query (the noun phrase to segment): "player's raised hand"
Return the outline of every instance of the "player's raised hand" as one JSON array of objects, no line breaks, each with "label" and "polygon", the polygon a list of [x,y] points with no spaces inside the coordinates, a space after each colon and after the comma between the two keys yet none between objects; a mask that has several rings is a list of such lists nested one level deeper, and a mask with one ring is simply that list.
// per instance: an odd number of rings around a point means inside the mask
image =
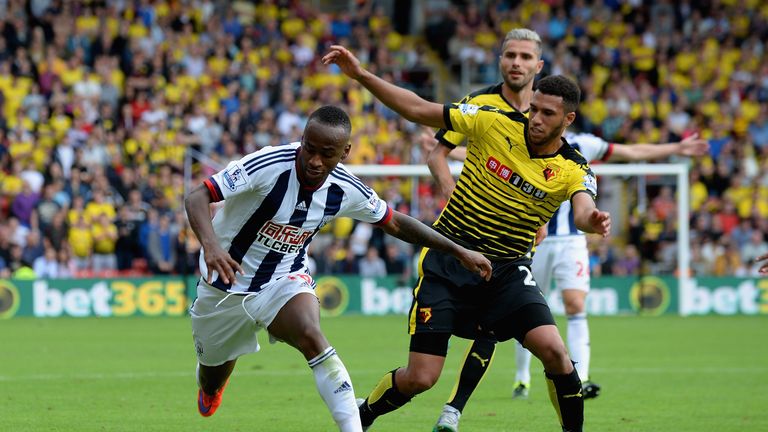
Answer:
[{"label": "player's raised hand", "polygon": [[489,260],[485,256],[480,253],[462,248],[465,251],[457,258],[459,258],[463,266],[472,272],[480,275],[484,280],[489,281],[492,275],[492,266]]},{"label": "player's raised hand", "polygon": [[610,232],[611,222],[611,218],[608,212],[601,211],[597,209],[593,209],[589,217],[589,223],[592,228],[592,233],[600,234],[604,237],[608,236]]},{"label": "player's raised hand", "polygon": [[343,73],[354,79],[359,79],[365,71],[362,67],[359,60],[347,49],[340,45],[332,45],[329,52],[321,58],[323,64],[327,65],[333,63],[340,67]]},{"label": "player's raised hand", "polygon": [[229,253],[217,245],[211,247],[205,248],[204,257],[207,268],[207,275],[206,282],[210,285],[213,281],[213,272],[216,271],[223,282],[227,284],[234,282],[236,273],[244,274],[243,269],[237,261],[233,259]]},{"label": "player's raised hand", "polygon": [[768,275],[768,254],[765,254],[758,257],[754,260],[755,263],[762,262],[764,262],[763,263],[758,270],[759,273],[762,274]]},{"label": "player's raised hand", "polygon": [[700,138],[698,133],[695,133],[683,139],[680,143],[680,154],[684,156],[701,156],[705,154],[709,151],[709,144],[708,140],[702,139]]}]

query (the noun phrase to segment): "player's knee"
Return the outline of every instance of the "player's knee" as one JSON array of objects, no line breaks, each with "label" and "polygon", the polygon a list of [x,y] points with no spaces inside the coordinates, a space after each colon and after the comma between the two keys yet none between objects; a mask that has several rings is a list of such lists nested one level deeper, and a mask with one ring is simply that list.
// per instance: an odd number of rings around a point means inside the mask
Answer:
[{"label": "player's knee", "polygon": [[547,372],[559,374],[567,373],[566,369],[568,369],[570,364],[571,364],[567,349],[561,341],[553,341],[539,347],[537,354],[544,367]]},{"label": "player's knee", "polygon": [[328,345],[328,343],[319,326],[304,326],[294,337],[294,345],[308,358],[312,358],[322,352]]},{"label": "player's knee", "polygon": [[403,377],[404,378],[404,383],[397,383],[403,393],[410,394],[417,394],[428,390],[433,387],[439,378],[439,374],[429,370],[418,370],[408,369]]},{"label": "player's knee", "polygon": [[567,315],[574,315],[579,314],[585,312],[585,295],[578,291],[574,294],[569,295],[567,294],[563,294],[563,300],[565,311]]}]

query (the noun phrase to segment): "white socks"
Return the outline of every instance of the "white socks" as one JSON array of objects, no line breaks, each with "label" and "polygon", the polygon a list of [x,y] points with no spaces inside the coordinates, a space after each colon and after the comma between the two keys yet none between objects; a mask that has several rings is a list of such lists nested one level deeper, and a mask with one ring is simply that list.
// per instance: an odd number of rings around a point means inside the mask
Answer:
[{"label": "white socks", "polygon": [[582,382],[589,380],[589,370],[591,353],[590,344],[590,339],[586,312],[567,316],[567,341],[571,359],[576,363],[575,367]]},{"label": "white socks", "polygon": [[307,363],[313,372],[317,389],[332,415],[341,432],[362,432],[361,422],[350,377],[344,365],[337,355],[334,347],[329,347]]},{"label": "white socks", "polygon": [[531,378],[530,371],[530,366],[532,354],[517,341],[515,341],[516,359],[516,371],[515,382],[521,382],[529,387]]}]

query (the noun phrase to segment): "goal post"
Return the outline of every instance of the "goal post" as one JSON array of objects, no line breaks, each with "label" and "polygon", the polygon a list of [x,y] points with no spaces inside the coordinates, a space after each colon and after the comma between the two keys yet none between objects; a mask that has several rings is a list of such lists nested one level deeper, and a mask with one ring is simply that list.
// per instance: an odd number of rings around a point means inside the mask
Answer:
[{"label": "goal post", "polygon": [[[676,198],[677,204],[677,273],[678,291],[682,290],[687,284],[690,272],[690,229],[689,222],[690,216],[689,179],[688,174],[689,168],[686,163],[624,163],[620,164],[600,164],[590,165],[593,172],[599,176],[676,176],[677,190]],[[385,176],[420,177],[430,177],[431,173],[426,165],[347,165],[351,172],[360,177]],[[451,172],[454,176],[458,176],[462,170],[462,165],[450,165]]]}]

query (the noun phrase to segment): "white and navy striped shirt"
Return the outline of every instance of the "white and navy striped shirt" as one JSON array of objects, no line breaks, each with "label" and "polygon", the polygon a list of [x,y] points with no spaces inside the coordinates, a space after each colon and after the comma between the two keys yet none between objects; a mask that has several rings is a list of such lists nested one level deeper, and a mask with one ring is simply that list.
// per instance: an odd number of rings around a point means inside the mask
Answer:
[{"label": "white and navy striped shirt", "polygon": [[[578,151],[579,151],[588,162],[599,160],[604,161],[610,157],[613,145],[594,135],[586,133],[577,133],[567,132],[564,136],[567,142]],[[571,204],[571,201],[564,201],[556,211],[551,218],[548,225],[548,236],[561,236],[578,235],[583,233],[576,228]]]},{"label": "white and navy striped shirt", "polygon": [[[224,200],[224,205],[213,218],[213,227],[220,244],[243,268],[245,275],[237,274],[234,283],[226,284],[215,274],[213,286],[228,292],[258,292],[265,283],[295,272],[308,273],[306,251],[308,245],[319,229],[336,217],[347,216],[367,223],[384,224],[392,217],[392,211],[378,195],[340,163],[323,183],[316,187],[309,187],[300,182],[297,172],[297,156],[300,150],[300,142],[277,147],[267,147],[228,164],[226,168],[204,181],[214,202]],[[208,278],[203,250],[200,259],[200,269],[203,279]]]}]

